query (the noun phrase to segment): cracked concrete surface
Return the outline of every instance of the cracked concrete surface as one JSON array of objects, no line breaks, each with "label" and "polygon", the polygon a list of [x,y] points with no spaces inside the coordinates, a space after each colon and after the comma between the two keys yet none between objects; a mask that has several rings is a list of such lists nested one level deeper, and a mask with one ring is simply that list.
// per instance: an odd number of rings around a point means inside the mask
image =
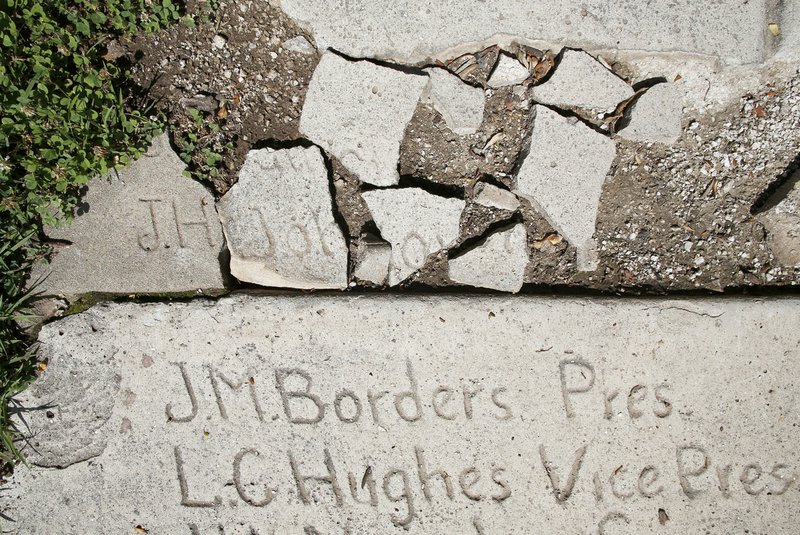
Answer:
[{"label": "cracked concrete surface", "polygon": [[[334,218],[347,248],[345,268],[338,267],[336,287],[449,287],[448,259],[462,256],[504,225],[521,224],[526,228],[528,261],[523,282],[531,287],[573,287],[609,291],[655,292],[797,285],[798,275],[775,238],[779,233],[765,217],[753,217],[761,198],[788,181],[800,153],[800,84],[796,67],[782,61],[794,51],[798,24],[794,7],[754,2],[699,7],[684,1],[671,4],[668,24],[661,23],[666,5],[601,7],[584,6],[576,16],[545,28],[543,15],[533,10],[505,22],[490,13],[469,23],[453,12],[465,6],[446,2],[419,12],[399,4],[348,2],[339,9],[302,0],[286,0],[281,10],[269,2],[222,3],[214,21],[193,30],[179,26],[129,44],[137,77],[170,116],[173,144],[195,170],[208,151],[221,151],[223,166],[208,177],[221,196],[239,179],[247,153],[255,149],[318,145],[324,154]],[[380,197],[384,195],[441,198],[460,209],[391,221],[397,211],[372,212],[365,199]],[[408,235],[434,235],[441,224],[449,227],[446,242],[414,254],[413,268],[399,268],[395,250],[391,277],[381,277],[386,246],[366,246],[384,241],[397,248]],[[324,287],[329,283],[294,283],[290,272],[282,283],[245,276],[236,268],[240,280],[269,286]],[[250,195],[254,210],[277,202],[273,197]],[[274,220],[278,240],[298,222]],[[505,0],[494,7],[499,15],[517,7],[514,0]],[[451,23],[430,34],[420,31],[437,20]],[[188,132],[197,136],[194,153],[185,147]],[[767,27],[767,19],[780,21],[779,36]],[[277,203],[291,214],[291,195]],[[425,37],[397,41],[410,30]],[[483,13],[480,3],[469,6],[473,15]],[[403,210],[412,215],[417,208],[405,202]],[[377,15],[381,23],[360,28]],[[794,236],[793,219],[783,235]],[[232,268],[222,256],[222,273]]]}]

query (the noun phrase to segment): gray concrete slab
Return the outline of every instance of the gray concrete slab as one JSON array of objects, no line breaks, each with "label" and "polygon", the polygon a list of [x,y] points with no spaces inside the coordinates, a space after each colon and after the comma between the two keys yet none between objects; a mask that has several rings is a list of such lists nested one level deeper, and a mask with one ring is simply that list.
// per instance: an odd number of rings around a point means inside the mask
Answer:
[{"label": "gray concrete slab", "polygon": [[657,51],[678,51],[717,56],[730,63],[758,62],[766,57],[767,0],[727,0],[723,2],[697,2],[689,0],[655,0],[648,2],[629,0],[610,3],[602,0],[578,1],[541,0],[455,1],[449,0],[432,3],[404,0],[340,0],[325,2],[314,0],[282,0],[281,7],[288,15],[314,32],[319,48],[331,47],[352,56],[381,58],[415,62],[426,60],[449,48],[467,43],[488,41],[500,36],[515,36],[523,39],[544,41],[592,50],[609,49]]},{"label": "gray concrete slab", "polygon": [[40,353],[50,359],[46,372],[20,399],[31,434],[30,469],[22,465],[0,496],[5,528],[19,534],[285,534],[562,533],[763,533],[793,535],[800,520],[798,476],[800,337],[796,324],[800,303],[797,299],[747,299],[655,300],[388,296],[237,297],[187,303],[108,304],[44,326]]},{"label": "gray concrete slab", "polygon": [[218,203],[220,216],[231,253],[231,274],[240,280],[269,287],[312,288],[346,288],[348,283],[348,247],[342,232],[334,218],[329,175],[319,147],[296,147],[289,149],[263,149],[250,152],[239,174],[239,180]]},{"label": "gray concrete slab", "polygon": [[40,283],[36,289],[44,295],[62,295],[70,298],[87,293],[161,293],[224,289],[221,254],[226,249],[212,194],[202,185],[183,175],[185,165],[170,146],[165,134],[155,139],[150,149],[129,167],[91,181],[73,222],[69,225],[44,229],[47,236],[61,242],[54,244],[55,253],[50,264],[36,263],[28,284]]}]

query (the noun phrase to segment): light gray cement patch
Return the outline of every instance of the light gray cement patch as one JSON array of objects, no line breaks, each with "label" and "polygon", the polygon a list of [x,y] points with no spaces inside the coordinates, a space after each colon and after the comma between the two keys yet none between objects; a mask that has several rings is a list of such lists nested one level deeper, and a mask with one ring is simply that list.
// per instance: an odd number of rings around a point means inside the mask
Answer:
[{"label": "light gray cement patch", "polygon": [[583,271],[593,270],[596,265],[595,246],[593,239],[598,207],[603,185],[614,159],[616,151],[614,142],[607,137],[593,130],[576,119],[564,117],[544,106],[539,105],[535,109],[536,114],[530,150],[522,165],[518,175],[516,193],[529,199],[570,243],[576,247],[578,268]]},{"label": "light gray cement patch", "polygon": [[281,0],[281,7],[289,16],[313,31],[320,48],[331,47],[354,57],[371,57],[416,62],[430,59],[443,50],[466,43],[484,41],[501,34],[583,48],[658,51],[679,51],[718,56],[731,63],[759,62],[766,57],[767,0],[729,0],[722,2],[698,2],[690,0],[669,0],[608,2],[601,0],[578,1],[542,0],[535,2],[524,0],[500,0],[488,3],[481,0],[425,2],[405,0],[341,0],[321,2],[317,0]]},{"label": "light gray cement patch", "polygon": [[311,288],[347,288],[347,245],[341,230],[334,219],[329,176],[319,147],[296,147],[282,150],[265,149],[250,151],[236,183],[218,203],[220,216],[231,253],[231,273],[240,280],[270,287]]},{"label": "light gray cement patch", "polygon": [[387,186],[399,183],[399,174],[397,168],[401,141],[407,125],[428,82],[428,77],[403,72],[364,61],[350,61],[328,51],[323,55],[311,79],[300,119],[300,133],[339,159],[344,166],[364,182],[379,186]]},{"label": "light gray cement patch", "polygon": [[[352,534],[509,533],[748,533],[793,535],[800,520],[798,475],[800,332],[795,328],[800,302],[796,299],[641,300],[395,296],[283,297],[238,296],[211,302],[103,305],[45,326],[39,338],[50,365],[34,387],[19,398],[40,454],[26,449],[33,464],[67,464],[92,452],[96,457],[61,469],[21,466],[0,498],[5,527],[24,535],[135,533],[136,526],[152,535]],[[98,385],[78,398],[73,391],[83,383]]]},{"label": "light gray cement patch", "polygon": [[224,244],[220,223],[214,207],[214,198],[202,185],[182,175],[185,165],[170,147],[167,135],[163,134],[155,139],[146,154],[129,167],[91,181],[73,223],[62,227],[45,229],[47,237],[67,243],[56,244],[54,257],[49,265],[37,263],[34,267],[29,284],[42,280],[37,289],[44,295],[63,295],[69,297],[91,292],[118,293],[156,293],[204,290],[220,290],[224,288],[220,257]]}]

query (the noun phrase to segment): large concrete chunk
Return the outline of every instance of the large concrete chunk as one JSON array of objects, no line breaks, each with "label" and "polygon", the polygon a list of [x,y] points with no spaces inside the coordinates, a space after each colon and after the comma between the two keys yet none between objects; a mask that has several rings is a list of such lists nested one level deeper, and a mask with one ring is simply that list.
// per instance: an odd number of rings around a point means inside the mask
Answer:
[{"label": "large concrete chunk", "polygon": [[163,134],[155,139],[145,155],[129,167],[91,181],[72,225],[45,229],[48,237],[68,243],[55,245],[56,252],[49,266],[38,262],[34,267],[29,284],[40,282],[35,290],[45,295],[63,295],[70,298],[87,293],[161,293],[224,289],[220,258],[224,242],[212,195],[200,184],[184,176],[185,165],[170,147],[167,135]]},{"label": "large concrete chunk", "polygon": [[311,80],[300,120],[300,132],[334,156],[363,182],[381,186],[397,184],[399,177],[397,167],[401,140],[429,78],[384,67],[365,61],[349,61],[333,53],[324,54]]},{"label": "large concrete chunk", "polygon": [[[795,535],[800,521],[800,427],[797,420],[800,333],[796,327],[800,300],[706,299],[697,301],[413,296],[231,297],[212,302],[106,305],[43,327],[41,352],[51,359],[38,388],[19,397],[31,442],[25,450],[33,467],[19,466],[0,496],[4,530],[23,535],[148,533],[152,535],[385,534],[505,534],[544,533],[656,534],[709,532]],[[90,426],[81,425],[72,393],[81,374],[101,386],[107,418]],[[89,461],[77,462],[66,438],[105,445]]]},{"label": "large concrete chunk", "polygon": [[291,17],[312,30],[320,50],[329,47],[355,57],[374,57],[405,62],[420,62],[431,58],[443,50],[470,42],[489,42],[499,35],[516,36],[523,40],[540,40],[579,48],[657,51],[671,52],[678,51],[717,56],[729,63],[759,62],[765,58],[767,49],[765,40],[768,8],[766,0],[729,0],[717,2],[699,2],[692,0],[667,0],[607,2],[602,0],[542,0],[532,3],[528,0],[445,0],[429,3],[406,0],[343,0],[324,2],[317,0],[281,0],[281,7]]},{"label": "large concrete chunk", "polygon": [[474,134],[481,126],[483,119],[485,103],[485,95],[483,89],[465,84],[460,78],[442,68],[430,68],[425,70],[430,79],[426,98],[443,117],[449,128],[455,133],[461,135]]},{"label": "large concrete chunk", "polygon": [[669,145],[673,144],[680,138],[682,131],[682,105],[681,96],[677,89],[670,83],[663,83],[650,88],[635,101],[627,112],[629,123],[619,131],[619,136],[624,138],[642,142],[656,142]]},{"label": "large concrete chunk", "polygon": [[536,106],[536,114],[529,155],[525,159],[518,175],[516,193],[526,197],[541,210],[555,228],[578,250],[578,270],[593,270],[596,264],[593,237],[599,202],[603,184],[615,157],[615,145],[613,141],[576,120],[566,118],[544,106]]},{"label": "large concrete chunk", "polygon": [[240,280],[270,287],[313,288],[347,288],[348,249],[343,234],[333,216],[329,177],[321,152],[317,147],[282,149],[263,149],[250,152],[240,172],[239,180],[219,202],[219,211],[231,253],[231,273]]},{"label": "large concrete chunk", "polygon": [[467,204],[461,200],[437,196],[418,188],[404,188],[400,189],[376,190],[366,192],[362,195],[383,238],[392,244],[392,254],[388,283],[393,286],[403,281],[424,265],[427,257],[432,254],[454,245],[459,235],[460,216]]},{"label": "large concrete chunk", "polygon": [[450,259],[448,263],[449,278],[455,282],[472,286],[488,288],[508,292],[518,292],[522,286],[526,268],[529,259],[525,226],[517,223],[513,228],[492,234],[484,243],[455,258]]},{"label": "large concrete chunk", "polygon": [[577,107],[600,110],[612,110],[620,103],[633,95],[634,91],[628,84],[586,52],[575,50],[565,50],[561,59],[554,72],[547,82],[534,88],[534,99],[539,103],[563,107]]}]

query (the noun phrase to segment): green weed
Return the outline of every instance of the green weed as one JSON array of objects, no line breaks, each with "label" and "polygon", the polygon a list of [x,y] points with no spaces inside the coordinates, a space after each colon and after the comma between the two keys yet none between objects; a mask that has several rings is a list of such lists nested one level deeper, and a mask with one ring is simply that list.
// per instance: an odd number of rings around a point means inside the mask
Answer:
[{"label": "green weed", "polygon": [[0,275],[3,281],[0,290],[0,461],[8,462],[20,456],[13,443],[17,436],[8,419],[8,401],[31,381],[37,364],[18,325],[30,296],[24,289],[30,262],[48,252],[39,241],[43,224],[55,224],[59,218],[68,221],[84,187],[92,178],[127,164],[139,157],[154,135],[162,129],[162,120],[132,108],[132,85],[126,59],[113,55],[107,45],[121,36],[155,32],[182,19],[181,8],[171,0],[0,0]]}]

